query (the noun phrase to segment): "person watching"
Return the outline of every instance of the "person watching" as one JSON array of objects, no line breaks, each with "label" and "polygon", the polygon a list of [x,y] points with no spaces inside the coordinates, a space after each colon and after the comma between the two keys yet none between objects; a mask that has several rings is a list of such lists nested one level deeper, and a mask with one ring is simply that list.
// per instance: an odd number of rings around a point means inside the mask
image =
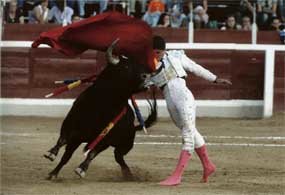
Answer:
[{"label": "person watching", "polygon": [[5,8],[4,23],[18,23],[22,24],[26,23],[24,21],[23,10],[17,7],[18,6],[17,1],[18,0],[11,0],[7,5]]},{"label": "person watching", "polygon": [[158,19],[157,27],[171,27],[170,19],[170,15],[167,13],[162,13],[160,16],[159,21]]},{"label": "person watching", "polygon": [[32,11],[31,16],[29,18],[29,23],[33,23],[42,24],[48,23],[48,14],[49,10],[48,5],[48,0],[41,0],[39,5],[35,6],[33,10]]},{"label": "person watching", "polygon": [[220,28],[222,29],[220,30],[240,30],[241,28],[242,27],[238,24],[237,23],[234,15],[229,15],[229,17],[228,15],[224,26]]},{"label": "person watching", "polygon": [[267,29],[270,24],[270,22],[273,20],[271,19],[277,16],[277,6],[278,0],[257,0],[257,25],[258,25],[260,29]]},{"label": "person watching", "polygon": [[247,31],[251,31],[252,29],[252,27],[251,20],[249,16],[244,16],[242,19],[242,29],[241,30]]}]

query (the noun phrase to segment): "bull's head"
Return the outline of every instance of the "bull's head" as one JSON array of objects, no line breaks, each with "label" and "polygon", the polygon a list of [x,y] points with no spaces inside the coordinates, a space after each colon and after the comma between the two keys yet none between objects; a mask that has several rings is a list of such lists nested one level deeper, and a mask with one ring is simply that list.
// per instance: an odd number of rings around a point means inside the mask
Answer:
[{"label": "bull's head", "polygon": [[118,56],[113,55],[113,50],[119,40],[119,38],[117,38],[108,48],[106,54],[107,62],[111,64],[116,65],[120,62],[120,60]]},{"label": "bull's head", "polygon": [[[109,78],[112,79],[111,82],[114,82],[114,79],[117,86],[118,84],[117,89],[121,91],[126,91],[122,88],[127,88],[127,90],[131,90],[133,92],[131,93],[138,92],[144,90],[146,86],[145,83],[146,79],[151,76],[149,76],[150,71],[148,67],[144,65],[140,64],[134,59],[132,57],[128,57],[121,55],[122,56],[117,56],[113,55],[113,50],[120,39],[118,37],[108,48],[106,52],[106,59],[108,63],[109,64],[113,64],[105,68],[109,71],[112,72],[113,76]],[[118,65],[116,66],[111,66],[113,65]]]}]

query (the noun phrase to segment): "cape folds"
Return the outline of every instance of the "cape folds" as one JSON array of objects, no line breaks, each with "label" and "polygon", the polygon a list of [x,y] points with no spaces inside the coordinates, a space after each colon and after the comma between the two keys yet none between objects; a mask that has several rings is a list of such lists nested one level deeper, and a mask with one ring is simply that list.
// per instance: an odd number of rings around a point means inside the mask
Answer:
[{"label": "cape folds", "polygon": [[64,27],[59,27],[46,32],[41,33],[39,38],[38,38],[33,42],[32,47],[35,48],[42,44],[46,44],[68,56],[75,56],[82,53],[88,49],[92,49],[102,51],[106,51],[107,49],[114,40],[118,38],[120,39],[113,52],[118,55],[124,55],[133,58],[140,64],[148,66],[152,72],[155,68],[154,59],[154,54],[152,48],[152,29],[145,22],[117,12],[107,12],[83,20]]}]

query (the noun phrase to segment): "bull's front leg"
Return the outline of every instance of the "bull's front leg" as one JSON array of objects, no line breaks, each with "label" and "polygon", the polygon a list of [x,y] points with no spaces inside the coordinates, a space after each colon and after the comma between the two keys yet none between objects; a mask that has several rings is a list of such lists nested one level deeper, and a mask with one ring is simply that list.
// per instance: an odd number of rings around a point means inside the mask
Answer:
[{"label": "bull's front leg", "polygon": [[71,144],[67,144],[66,149],[61,159],[61,160],[54,170],[50,172],[48,177],[46,178],[49,180],[54,179],[52,178],[57,178],[59,172],[65,164],[69,161],[72,156],[72,155],[76,149],[77,149],[80,144],[81,143],[75,143]]},{"label": "bull's front leg", "polygon": [[82,178],[86,176],[87,168],[88,170],[89,165],[94,158],[101,152],[109,147],[108,145],[103,145],[105,146],[99,145],[98,144],[97,149],[91,150],[88,154],[85,160],[74,170],[76,174],[80,176]]},{"label": "bull's front leg", "polygon": [[66,139],[65,139],[61,137],[60,136],[55,146],[50,149],[45,155],[44,153],[44,157],[50,160],[50,161],[54,161],[58,153],[60,148],[66,144]]}]

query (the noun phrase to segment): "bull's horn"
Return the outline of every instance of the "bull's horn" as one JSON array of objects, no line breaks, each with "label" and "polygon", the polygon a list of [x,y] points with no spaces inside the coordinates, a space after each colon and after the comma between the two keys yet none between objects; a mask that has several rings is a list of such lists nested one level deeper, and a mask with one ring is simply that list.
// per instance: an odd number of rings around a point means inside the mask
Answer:
[{"label": "bull's horn", "polygon": [[119,40],[119,38],[117,38],[108,48],[106,53],[106,57],[108,62],[115,65],[119,63],[120,61],[119,57],[118,56],[114,56],[112,53],[113,50]]}]

